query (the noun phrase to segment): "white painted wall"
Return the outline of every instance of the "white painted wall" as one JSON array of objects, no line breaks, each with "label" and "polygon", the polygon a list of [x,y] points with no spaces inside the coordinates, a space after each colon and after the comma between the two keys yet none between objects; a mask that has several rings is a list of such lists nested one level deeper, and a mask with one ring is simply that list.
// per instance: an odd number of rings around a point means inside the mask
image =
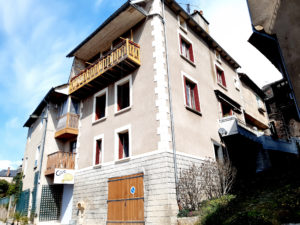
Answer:
[{"label": "white painted wall", "polygon": [[72,216],[72,211],[73,193],[73,186],[75,185],[66,184],[64,185],[63,194],[62,204],[61,213],[61,224],[69,224],[70,221]]}]

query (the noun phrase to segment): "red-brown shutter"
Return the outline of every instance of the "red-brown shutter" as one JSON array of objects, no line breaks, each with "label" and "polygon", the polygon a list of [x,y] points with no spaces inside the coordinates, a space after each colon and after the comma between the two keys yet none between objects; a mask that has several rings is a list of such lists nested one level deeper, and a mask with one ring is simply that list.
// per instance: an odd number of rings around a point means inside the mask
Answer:
[{"label": "red-brown shutter", "polygon": [[180,54],[182,54],[182,40],[181,35],[179,35],[180,43]]},{"label": "red-brown shutter", "polygon": [[98,163],[99,165],[100,159],[101,145],[100,147],[101,143],[98,139],[98,141],[96,141],[96,155],[95,159],[96,157],[95,162],[96,166]]},{"label": "red-brown shutter", "polygon": [[96,106],[95,115],[95,120],[98,120],[100,116],[99,117],[100,113],[99,109],[100,111],[99,106],[99,99],[100,98],[96,97],[96,104],[95,108]]},{"label": "red-brown shutter", "polygon": [[225,88],[226,86],[226,82],[225,78],[224,71],[222,71],[222,83]]},{"label": "red-brown shutter", "polygon": [[122,136],[124,135],[120,134],[118,135],[119,137],[119,159],[122,159],[123,157],[123,151]]},{"label": "red-brown shutter", "polygon": [[200,112],[200,103],[199,98],[197,85],[195,83],[194,92],[195,102],[196,110]]},{"label": "red-brown shutter", "polygon": [[193,63],[194,61],[193,51],[192,44],[190,44],[189,49],[189,50],[190,59]]},{"label": "red-brown shutter", "polygon": [[186,82],[186,78],[184,75],[183,79],[184,77],[184,85],[185,99],[185,104],[188,105],[187,96]]}]

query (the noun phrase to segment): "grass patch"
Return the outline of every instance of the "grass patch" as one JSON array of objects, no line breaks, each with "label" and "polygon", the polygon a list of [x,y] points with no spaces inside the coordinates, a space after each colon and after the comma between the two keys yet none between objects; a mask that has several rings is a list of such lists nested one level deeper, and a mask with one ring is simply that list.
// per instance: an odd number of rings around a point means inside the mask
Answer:
[{"label": "grass patch", "polygon": [[274,171],[260,174],[245,181],[241,181],[236,189],[235,195],[229,195],[216,199],[206,201],[201,204],[201,209],[199,215],[199,225],[271,225],[279,225],[285,223],[300,223],[300,179],[299,170],[295,170],[293,171]]}]

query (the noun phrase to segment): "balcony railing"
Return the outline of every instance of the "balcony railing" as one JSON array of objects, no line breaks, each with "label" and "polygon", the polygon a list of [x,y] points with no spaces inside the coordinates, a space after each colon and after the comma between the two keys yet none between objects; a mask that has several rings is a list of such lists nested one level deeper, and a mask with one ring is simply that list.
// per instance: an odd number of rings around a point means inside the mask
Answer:
[{"label": "balcony railing", "polygon": [[45,175],[49,175],[54,174],[56,168],[59,169],[74,169],[75,165],[75,153],[65,152],[59,151],[48,155],[47,166],[45,173]]},{"label": "balcony railing", "polygon": [[[100,58],[97,62],[87,68],[76,76],[72,78],[69,84],[69,95],[75,92],[89,83],[89,89],[93,85],[92,81],[104,74],[110,69],[110,74],[117,72],[117,73],[124,72],[128,72],[128,68],[130,71],[140,65],[140,49],[139,45],[133,42],[128,39],[124,39],[121,43],[108,53],[104,56]],[[115,67],[116,65],[120,65],[116,68],[113,72],[111,69]],[[118,64],[124,63],[121,65]]]},{"label": "balcony railing", "polygon": [[56,130],[57,130],[55,134],[55,138],[70,138],[78,135],[78,125],[79,115],[71,113],[68,113],[59,118]]}]

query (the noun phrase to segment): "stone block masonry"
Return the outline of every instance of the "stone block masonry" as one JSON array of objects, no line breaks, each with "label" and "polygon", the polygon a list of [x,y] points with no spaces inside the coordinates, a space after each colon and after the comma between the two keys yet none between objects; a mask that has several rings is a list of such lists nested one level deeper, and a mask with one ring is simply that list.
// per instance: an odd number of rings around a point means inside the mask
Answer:
[{"label": "stone block masonry", "polygon": [[[154,151],[153,154],[133,158],[126,162],[118,163],[105,164],[100,168],[88,168],[76,171],[73,200],[73,214],[72,219],[77,220],[77,224],[87,225],[100,224],[106,224],[107,214],[108,180],[109,178],[134,174],[144,172],[144,208],[145,224],[158,225],[173,224],[177,224],[177,219],[178,207],[176,199],[176,194],[173,158],[172,152],[164,152]],[[178,154],[179,167],[185,168],[194,163],[200,163],[202,159],[198,159]],[[85,203],[85,209],[82,217],[76,207],[77,202],[82,201]]]}]

